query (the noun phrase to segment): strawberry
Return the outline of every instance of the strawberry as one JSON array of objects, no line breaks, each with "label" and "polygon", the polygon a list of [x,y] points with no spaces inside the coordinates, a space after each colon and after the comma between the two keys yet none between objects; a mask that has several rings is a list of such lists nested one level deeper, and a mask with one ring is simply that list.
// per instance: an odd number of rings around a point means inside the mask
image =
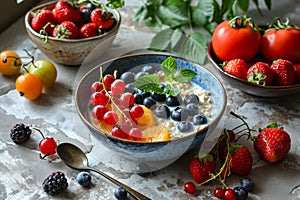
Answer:
[{"label": "strawberry", "polygon": [[259,134],[256,137],[254,141],[254,148],[260,157],[268,162],[273,163],[279,162],[279,161],[283,160],[288,153],[291,147],[291,139],[288,133],[281,128],[275,123],[268,126],[264,129],[260,130]]},{"label": "strawberry", "polygon": [[236,148],[238,149],[234,151],[231,158],[231,163],[230,167],[231,171],[232,172],[240,176],[248,176],[251,171],[253,163],[253,158],[251,153],[249,149],[246,147],[238,145],[233,145],[234,150]]},{"label": "strawberry", "polygon": [[298,64],[294,64],[294,68],[296,79],[295,83],[300,83],[300,63],[296,63]]},{"label": "strawberry", "polygon": [[199,156],[193,157],[190,162],[190,172],[195,181],[200,184],[204,182],[210,178],[210,174],[214,172],[216,168],[216,164],[214,160],[213,161],[213,157],[211,154],[207,154],[205,157],[199,158]]},{"label": "strawberry", "polygon": [[91,16],[91,21],[97,25],[99,27],[104,30],[106,30],[112,27],[113,26],[115,21],[112,14],[110,12],[103,10],[99,8],[95,8],[91,13],[90,18]]},{"label": "strawberry", "polygon": [[97,25],[93,23],[87,23],[85,24],[81,27],[79,31],[80,35],[81,38],[85,38],[97,36],[99,33]]},{"label": "strawberry", "polygon": [[61,23],[65,21],[71,21],[75,23],[80,22],[81,20],[81,13],[79,10],[72,7],[71,4],[66,1],[62,0],[61,0],[56,3],[54,8],[52,11],[55,17],[59,23]]},{"label": "strawberry", "polygon": [[31,27],[37,32],[39,32],[45,28],[46,33],[50,35],[52,35],[52,34],[54,27],[57,23],[57,22],[52,12],[53,11],[47,10],[40,10],[35,13],[32,13],[33,17],[31,21]]},{"label": "strawberry", "polygon": [[247,78],[248,82],[250,82],[261,85],[271,85],[273,81],[273,72],[271,69],[269,64],[262,62],[256,62],[256,63],[249,67],[248,71],[247,72]]},{"label": "strawberry", "polygon": [[244,60],[240,59],[233,59],[226,63],[226,64],[223,69],[224,69],[224,71],[230,74],[240,78],[244,80],[248,79],[247,78],[248,65]]},{"label": "strawberry", "polygon": [[78,28],[77,27],[73,22],[69,21],[65,21],[60,24],[56,26],[53,32],[53,37],[58,38],[73,39],[77,39],[79,34],[78,32]]},{"label": "strawberry", "polygon": [[275,84],[282,86],[284,86],[293,85],[295,82],[295,73],[293,65],[290,61],[286,60],[278,59],[280,60],[276,60],[271,66],[272,71],[273,69],[274,75],[274,80]]}]

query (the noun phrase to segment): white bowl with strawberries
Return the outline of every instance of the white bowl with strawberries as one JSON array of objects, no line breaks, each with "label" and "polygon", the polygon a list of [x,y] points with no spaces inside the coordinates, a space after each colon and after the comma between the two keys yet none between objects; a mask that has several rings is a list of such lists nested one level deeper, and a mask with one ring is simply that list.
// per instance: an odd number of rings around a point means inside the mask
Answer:
[{"label": "white bowl with strawberries", "polygon": [[214,67],[219,70],[223,78],[235,88],[239,89],[244,92],[252,95],[264,97],[274,97],[283,96],[296,93],[300,91],[300,28],[290,24],[288,20],[284,22],[277,18],[274,23],[269,23],[268,26],[259,26],[248,18],[242,17],[238,17],[231,20],[225,21],[218,25],[213,33],[212,40],[208,47],[208,57]]},{"label": "white bowl with strawberries", "polygon": [[44,54],[57,63],[67,65],[80,65],[86,57],[93,49],[99,45],[102,46],[97,55],[101,55],[103,53],[110,47],[118,32],[121,21],[121,16],[118,10],[105,7],[104,5],[100,3],[96,5],[89,2],[79,3],[74,5],[65,0],[58,1],[54,1],[39,5],[28,11],[25,17],[25,24],[28,35],[31,39]]}]

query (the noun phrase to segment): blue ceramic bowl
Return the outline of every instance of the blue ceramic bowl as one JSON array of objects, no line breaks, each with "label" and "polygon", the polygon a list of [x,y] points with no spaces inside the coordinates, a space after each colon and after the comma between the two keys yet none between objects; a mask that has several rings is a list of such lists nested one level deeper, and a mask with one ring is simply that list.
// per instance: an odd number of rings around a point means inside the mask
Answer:
[{"label": "blue ceramic bowl", "polygon": [[[207,133],[210,134],[214,134],[214,130],[222,117],[226,108],[227,98],[225,90],[222,84],[210,71],[195,63],[182,58],[173,56],[177,63],[179,69],[188,68],[198,73],[192,81],[204,89],[209,90],[213,103],[212,116],[206,127],[205,127],[195,134],[190,134],[177,139],[171,139],[171,141],[161,142],[138,142],[121,139],[102,132],[91,122],[91,108],[89,104],[91,94],[90,89],[91,84],[99,79],[99,66],[97,66],[86,73],[77,85],[75,93],[75,102],[77,111],[81,119],[93,134],[106,146],[113,151],[121,153],[124,157],[141,162],[160,162],[162,161],[171,163],[177,159],[187,151],[195,147],[199,148]],[[170,55],[154,54],[141,54],[137,55],[124,56],[101,64],[104,74],[108,73],[112,75],[114,70],[118,70],[118,74],[121,74],[127,71],[137,71],[140,69],[136,66],[141,66],[147,64],[160,64]]]}]

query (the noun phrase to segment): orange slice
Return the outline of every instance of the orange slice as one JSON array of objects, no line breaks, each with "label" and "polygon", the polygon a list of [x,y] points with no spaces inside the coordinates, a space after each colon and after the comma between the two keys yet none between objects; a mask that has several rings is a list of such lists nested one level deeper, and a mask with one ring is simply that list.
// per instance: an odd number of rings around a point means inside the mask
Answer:
[{"label": "orange slice", "polygon": [[159,125],[151,127],[149,127],[143,131],[142,132],[142,136],[145,140],[146,141],[150,142],[165,141],[169,141],[170,139],[170,133],[168,129],[162,124]]},{"label": "orange slice", "polygon": [[145,106],[143,105],[141,105],[144,111],[144,113],[140,118],[136,118],[137,125],[141,127],[144,127],[155,126],[157,123],[156,119],[152,111]]}]

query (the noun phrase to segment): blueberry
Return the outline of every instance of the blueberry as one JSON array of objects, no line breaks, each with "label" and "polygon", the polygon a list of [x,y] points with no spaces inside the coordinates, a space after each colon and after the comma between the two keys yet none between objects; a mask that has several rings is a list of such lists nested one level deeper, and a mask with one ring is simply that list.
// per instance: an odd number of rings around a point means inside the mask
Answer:
[{"label": "blueberry", "polygon": [[255,185],[254,181],[250,178],[248,177],[244,177],[246,178],[241,179],[241,186],[245,188],[248,192],[253,191],[255,187]]},{"label": "blueberry", "polygon": [[141,93],[144,99],[145,98],[150,97],[151,96],[151,92],[141,92]]},{"label": "blueberry", "polygon": [[164,102],[166,99],[166,95],[164,94],[151,93],[151,97],[155,100],[159,102]]},{"label": "blueberry", "polygon": [[89,187],[91,184],[91,177],[90,173],[82,171],[83,172],[79,172],[76,177],[76,181],[81,185],[85,187]]},{"label": "blueberry", "polygon": [[141,71],[141,72],[136,73],[134,78],[135,80],[144,75],[149,74],[146,72]]},{"label": "blueberry", "polygon": [[193,124],[196,125],[202,125],[207,123],[207,119],[206,116],[205,116],[202,114],[196,114],[198,115],[194,115],[192,119]]},{"label": "blueberry", "polygon": [[131,83],[134,81],[135,75],[131,72],[126,72],[122,74],[120,78],[122,80],[126,83],[126,84]]},{"label": "blueberry", "polygon": [[182,121],[178,123],[177,129],[182,132],[186,132],[190,131],[193,127],[192,123],[187,121]]},{"label": "blueberry", "polygon": [[198,104],[192,103],[190,103],[186,105],[186,108],[190,116],[193,116],[199,113],[199,109]]},{"label": "blueberry", "polygon": [[141,93],[135,93],[134,95],[135,103],[138,104],[143,104],[143,101],[144,99]]},{"label": "blueberry", "polygon": [[188,117],[188,113],[186,109],[181,107],[176,107],[171,113],[171,118],[175,121],[185,121]]},{"label": "blueberry", "polygon": [[151,109],[150,108],[156,105],[156,101],[154,100],[150,97],[146,97],[143,101],[143,106],[144,104],[147,108]]},{"label": "blueberry", "polygon": [[149,65],[145,65],[142,69],[142,71],[147,73],[152,74],[156,72],[156,70],[153,66]]},{"label": "blueberry", "polygon": [[119,187],[115,189],[114,194],[115,198],[118,200],[123,200],[127,199],[127,192],[123,187]]},{"label": "blueberry", "polygon": [[87,8],[91,10],[93,10],[97,7],[95,5],[91,3],[87,3],[86,5],[86,9]]},{"label": "blueberry", "polygon": [[90,9],[86,8],[87,9],[83,9],[81,12],[82,19],[83,23],[87,23],[91,22],[90,15],[92,11]]},{"label": "blueberry", "polygon": [[196,105],[199,104],[200,100],[199,102],[199,97],[197,95],[193,94],[190,94],[185,96],[183,101],[185,105],[192,103],[195,103]]},{"label": "blueberry", "polygon": [[170,108],[169,110],[168,106],[164,105],[160,105],[160,106],[156,108],[154,112],[157,117],[160,118],[166,119],[169,118],[170,114]]},{"label": "blueberry", "polygon": [[243,200],[247,199],[248,195],[248,191],[243,187],[241,186],[237,186],[239,187],[236,187],[233,189],[235,193],[236,199],[237,200]]},{"label": "blueberry", "polygon": [[180,96],[168,96],[166,99],[166,104],[169,106],[173,107],[178,106],[180,105],[182,100]]},{"label": "blueberry", "polygon": [[139,176],[146,177],[150,175],[151,175],[150,170],[149,164],[148,166],[146,163],[139,163],[136,168],[137,173]]},{"label": "blueberry", "polygon": [[125,91],[133,94],[135,92],[135,88],[132,83],[128,83],[127,85],[126,83],[125,90]]}]

